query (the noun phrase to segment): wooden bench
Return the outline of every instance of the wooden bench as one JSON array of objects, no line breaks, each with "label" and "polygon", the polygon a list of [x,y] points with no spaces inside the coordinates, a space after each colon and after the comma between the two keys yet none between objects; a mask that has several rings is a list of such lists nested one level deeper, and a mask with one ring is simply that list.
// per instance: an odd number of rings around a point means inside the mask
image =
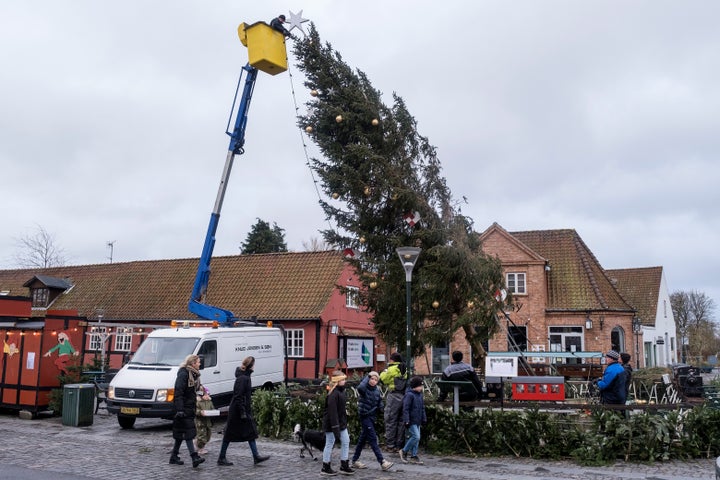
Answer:
[{"label": "wooden bench", "polygon": [[440,392],[448,394],[453,393],[453,411],[455,414],[459,414],[460,395],[461,393],[471,395],[475,398],[479,398],[479,393],[472,381],[438,380],[434,383],[439,387]]}]

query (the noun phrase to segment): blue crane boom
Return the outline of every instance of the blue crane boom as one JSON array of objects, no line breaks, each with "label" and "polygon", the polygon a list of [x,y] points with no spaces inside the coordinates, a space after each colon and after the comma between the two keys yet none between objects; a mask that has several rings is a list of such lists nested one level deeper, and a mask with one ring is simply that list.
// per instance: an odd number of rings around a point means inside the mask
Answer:
[{"label": "blue crane boom", "polygon": [[229,127],[237,99],[237,95],[242,81],[243,71],[245,75],[245,81],[232,133],[226,127],[226,132],[230,137],[229,147],[215,203],[210,219],[188,307],[189,311],[203,319],[217,321],[222,324],[230,324],[238,320],[234,313],[226,309],[204,303],[211,271],[210,265],[215,243],[215,238],[223,202],[235,156],[244,153],[245,132],[247,121],[247,116],[257,76],[258,70],[248,63],[241,72],[235,97],[231,111],[231,116],[228,122]]}]

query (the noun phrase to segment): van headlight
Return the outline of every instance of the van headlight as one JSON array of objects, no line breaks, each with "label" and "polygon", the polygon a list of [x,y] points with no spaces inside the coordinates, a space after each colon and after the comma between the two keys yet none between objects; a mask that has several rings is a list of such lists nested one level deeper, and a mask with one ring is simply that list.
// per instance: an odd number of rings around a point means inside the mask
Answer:
[{"label": "van headlight", "polygon": [[112,399],[116,398],[115,397],[114,392],[114,387],[109,385],[107,393],[107,398]]},{"label": "van headlight", "polygon": [[157,401],[162,402],[163,402],[167,401],[167,397],[168,391],[167,389],[158,389],[157,394]]},{"label": "van headlight", "polygon": [[174,400],[174,389],[158,389],[156,399],[159,402],[173,402]]}]

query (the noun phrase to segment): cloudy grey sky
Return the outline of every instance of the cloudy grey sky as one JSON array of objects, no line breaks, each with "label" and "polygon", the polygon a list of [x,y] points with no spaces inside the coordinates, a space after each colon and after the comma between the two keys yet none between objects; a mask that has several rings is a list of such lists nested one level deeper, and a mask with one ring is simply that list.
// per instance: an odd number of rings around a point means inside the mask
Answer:
[{"label": "cloudy grey sky", "polygon": [[[114,241],[114,262],[199,256],[228,146],[225,128],[239,72],[248,54],[237,38],[237,26],[301,10],[349,64],[365,72],[390,103],[392,91],[404,98],[422,133],[437,147],[452,193],[468,199],[462,210],[474,218],[479,232],[495,221],[508,230],[575,228],[606,269],[663,265],[670,290],[701,290],[720,303],[717,247],[720,243],[719,203],[720,103],[720,2],[702,1],[505,1],[308,1],[303,4],[280,2],[160,0],[151,1],[35,0],[0,4],[0,202],[2,209],[0,268],[12,268],[17,238],[33,233],[39,224],[54,235],[72,265],[108,262],[108,241]],[[301,106],[308,96],[290,54],[291,73],[259,76],[249,115],[245,154],[236,160],[222,212],[215,255],[235,254],[257,217],[284,227],[289,248],[296,250],[326,227],[295,119],[292,87]]]}]

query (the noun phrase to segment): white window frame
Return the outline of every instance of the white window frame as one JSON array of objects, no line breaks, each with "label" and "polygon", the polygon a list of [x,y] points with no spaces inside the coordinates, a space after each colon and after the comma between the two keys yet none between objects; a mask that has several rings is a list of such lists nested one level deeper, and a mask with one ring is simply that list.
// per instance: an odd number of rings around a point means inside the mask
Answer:
[{"label": "white window frame", "polygon": [[286,338],[287,356],[290,358],[297,358],[304,357],[304,329],[286,329]]},{"label": "white window frame", "polygon": [[351,286],[346,286],[346,307],[350,308],[359,309],[359,295],[360,291],[359,287]]},{"label": "white window frame", "polygon": [[[526,273],[522,272],[510,272],[506,274],[506,283],[508,291],[516,295],[527,295],[527,278]],[[521,283],[522,288],[519,287]]]},{"label": "white window frame", "polygon": [[89,350],[94,351],[100,351],[104,349],[104,345],[103,339],[107,337],[107,327],[101,326],[96,327],[92,327],[90,338],[89,346]]},{"label": "white window frame", "polygon": [[132,341],[133,329],[128,327],[118,327],[116,330],[114,346],[114,351],[130,351],[132,346]]}]

